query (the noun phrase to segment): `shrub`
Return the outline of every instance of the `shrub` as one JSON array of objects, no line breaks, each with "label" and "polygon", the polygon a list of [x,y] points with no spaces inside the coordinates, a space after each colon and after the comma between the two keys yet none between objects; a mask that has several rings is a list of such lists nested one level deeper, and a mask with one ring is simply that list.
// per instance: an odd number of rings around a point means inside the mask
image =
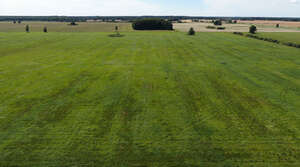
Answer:
[{"label": "shrub", "polygon": [[195,35],[196,34],[195,30],[191,27],[188,32],[188,35]]},{"label": "shrub", "polygon": [[243,36],[244,34],[241,32],[233,32],[233,34],[239,35]]},{"label": "shrub", "polygon": [[278,24],[276,24],[276,28],[279,28],[281,26]]},{"label": "shrub", "polygon": [[255,25],[251,25],[253,26],[250,26],[249,31],[251,34],[255,34],[257,30],[256,26]]},{"label": "shrub", "polygon": [[43,32],[47,33],[48,32],[47,27],[44,27],[43,30]]},{"label": "shrub", "polygon": [[210,29],[216,29],[216,27],[214,26],[208,26],[205,28]]},{"label": "shrub", "polygon": [[74,26],[79,25],[75,22],[73,21],[68,25]]},{"label": "shrub", "polygon": [[25,30],[28,34],[30,30],[29,25],[26,25]]},{"label": "shrub", "polygon": [[142,20],[137,20],[132,23],[132,26],[134,30],[173,30],[173,24],[169,21],[168,21],[161,19],[140,19]]},{"label": "shrub", "polygon": [[21,24],[21,20],[18,20],[18,24]]},{"label": "shrub", "polygon": [[225,30],[227,28],[225,27],[217,27],[217,30]]},{"label": "shrub", "polygon": [[[278,40],[269,38],[259,37],[255,35],[251,34],[247,34],[246,36],[252,38],[265,41],[274,43],[278,44],[282,44],[288,46],[298,48],[300,48],[300,44],[297,44],[290,42],[283,43]],[[236,32],[234,32],[234,34],[239,34]]]},{"label": "shrub", "polygon": [[220,26],[222,25],[222,21],[220,20],[215,20],[213,23],[215,24],[213,25]]},{"label": "shrub", "polygon": [[288,43],[283,43],[284,45],[293,47],[300,48],[300,44],[296,44],[291,42],[286,42]]},{"label": "shrub", "polygon": [[13,24],[16,24],[16,21],[14,19]]},{"label": "shrub", "polygon": [[237,20],[234,20],[233,23],[236,24],[237,24]]}]

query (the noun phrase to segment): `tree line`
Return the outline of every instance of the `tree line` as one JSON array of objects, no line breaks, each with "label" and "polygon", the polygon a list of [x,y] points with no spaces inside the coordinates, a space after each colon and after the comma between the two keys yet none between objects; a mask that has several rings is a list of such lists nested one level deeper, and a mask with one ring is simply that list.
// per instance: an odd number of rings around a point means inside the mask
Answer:
[{"label": "tree line", "polygon": [[232,20],[267,20],[288,21],[300,21],[300,17],[297,18],[293,17],[209,17],[199,16],[195,17],[185,16],[0,16],[0,21],[45,21],[66,22],[85,22],[89,20],[101,20],[107,22],[114,22],[118,20],[132,22],[139,19],[153,18],[162,19],[170,21],[178,21],[186,19],[190,19],[193,20],[197,19],[216,20],[225,20],[223,21]]}]

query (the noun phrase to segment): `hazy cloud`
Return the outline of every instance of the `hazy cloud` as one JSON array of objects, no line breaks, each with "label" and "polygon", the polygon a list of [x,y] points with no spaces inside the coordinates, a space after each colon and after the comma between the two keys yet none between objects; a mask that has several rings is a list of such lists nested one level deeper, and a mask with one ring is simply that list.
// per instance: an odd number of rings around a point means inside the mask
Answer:
[{"label": "hazy cloud", "polygon": [[282,17],[280,16],[300,17],[300,8],[299,4],[296,4],[298,0],[204,0],[204,5],[205,3],[206,9],[202,12],[206,15],[214,15],[237,16],[277,16]]},{"label": "hazy cloud", "polygon": [[141,0],[0,0],[0,15],[140,15],[147,14],[160,13],[161,11],[160,6],[152,3],[147,3]]},{"label": "hazy cloud", "polygon": [[298,0],[290,0],[290,3],[297,4],[298,2]]},{"label": "hazy cloud", "polygon": [[300,17],[300,0],[190,0],[186,1],[182,0],[166,0],[162,1],[156,0],[0,0],[0,15],[83,15],[81,16],[90,15],[105,16],[109,15],[113,16],[120,15],[173,15],[214,16],[281,16],[279,17],[285,16]]}]

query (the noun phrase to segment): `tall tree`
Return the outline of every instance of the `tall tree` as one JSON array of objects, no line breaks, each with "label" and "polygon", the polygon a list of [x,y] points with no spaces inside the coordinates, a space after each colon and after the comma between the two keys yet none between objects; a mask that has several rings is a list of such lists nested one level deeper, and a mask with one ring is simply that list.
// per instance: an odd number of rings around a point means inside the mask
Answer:
[{"label": "tall tree", "polygon": [[249,31],[250,33],[255,34],[257,30],[257,27],[255,25],[251,25],[253,26],[250,26]]},{"label": "tall tree", "polygon": [[29,25],[26,25],[25,30],[28,34],[30,30]]}]

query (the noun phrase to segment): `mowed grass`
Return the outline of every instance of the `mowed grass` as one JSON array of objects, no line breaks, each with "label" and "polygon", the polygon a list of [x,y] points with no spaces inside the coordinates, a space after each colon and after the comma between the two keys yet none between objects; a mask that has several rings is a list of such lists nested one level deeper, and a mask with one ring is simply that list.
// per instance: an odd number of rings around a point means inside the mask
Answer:
[{"label": "mowed grass", "polygon": [[17,24],[13,24],[13,22],[0,22],[0,32],[25,32],[25,25],[29,25],[31,33],[32,32],[43,32],[43,27],[47,27],[48,31],[51,32],[110,32],[115,30],[115,26],[119,26],[119,31],[132,31],[132,27],[130,23],[116,23],[96,22],[75,22],[79,25],[74,26],[70,26],[68,22],[33,22],[25,21],[20,24],[16,23]]},{"label": "mowed grass", "polygon": [[278,33],[265,33],[267,32],[263,33],[259,32],[258,34],[257,32],[257,36],[265,37],[266,38],[270,38],[278,40],[282,42],[291,42],[296,44],[300,44],[300,33],[294,32],[282,33],[276,32]]},{"label": "mowed grass", "polygon": [[0,33],[0,166],[37,167],[103,166],[114,167],[153,167],[172,166],[189,167],[193,166],[230,167],[283,167],[296,167],[300,165],[300,102],[300,50],[298,49],[234,35],[230,33],[199,33],[195,36],[188,36],[184,33],[174,32],[127,32],[123,38],[110,38],[108,33]]},{"label": "mowed grass", "polygon": [[[223,27],[227,28],[225,30],[209,29],[208,30],[207,26],[215,26],[211,23],[197,23],[193,22],[195,23],[177,23],[173,24],[174,28],[175,29],[179,31],[186,32],[192,27],[196,30],[194,31],[203,32],[249,32],[249,28],[252,24],[248,23],[239,22],[238,24],[229,24],[223,23],[222,27]],[[254,24],[255,25],[257,26],[258,32],[300,32],[300,29],[294,25],[293,24],[289,25],[288,23],[290,23],[288,21],[285,25],[283,22],[279,28],[276,28],[276,24],[272,25],[268,24],[264,23],[266,24],[260,23],[262,24]]]}]

